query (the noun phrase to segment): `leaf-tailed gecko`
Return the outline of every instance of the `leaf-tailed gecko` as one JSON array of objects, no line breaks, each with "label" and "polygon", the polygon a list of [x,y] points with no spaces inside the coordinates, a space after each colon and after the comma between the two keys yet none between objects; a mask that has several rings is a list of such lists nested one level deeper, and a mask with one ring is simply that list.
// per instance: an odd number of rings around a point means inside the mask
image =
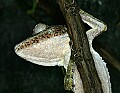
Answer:
[{"label": "leaf-tailed gecko", "polygon": [[[70,41],[69,37],[67,33],[67,28],[64,26],[59,25],[55,26],[49,26],[44,24],[38,23],[40,24],[36,25],[33,31],[33,36],[23,41],[17,45],[14,48],[17,55],[25,59],[26,60],[39,65],[46,66],[64,66],[67,72],[67,67],[68,67],[71,54],[71,49],[69,45],[69,41]],[[105,62],[103,61],[101,56],[93,49],[92,44],[93,39],[97,36],[104,31],[106,31],[107,27],[103,22],[95,18],[82,10],[80,10],[79,13],[84,23],[88,24],[92,29],[91,29],[87,31],[86,32],[89,43],[90,51],[94,60],[96,69],[102,85],[103,93],[111,93],[111,86],[109,73]],[[79,74],[77,69],[75,65],[75,70],[73,74],[73,82],[75,86],[74,85],[73,91],[76,93],[84,93],[82,82],[82,81]]]}]

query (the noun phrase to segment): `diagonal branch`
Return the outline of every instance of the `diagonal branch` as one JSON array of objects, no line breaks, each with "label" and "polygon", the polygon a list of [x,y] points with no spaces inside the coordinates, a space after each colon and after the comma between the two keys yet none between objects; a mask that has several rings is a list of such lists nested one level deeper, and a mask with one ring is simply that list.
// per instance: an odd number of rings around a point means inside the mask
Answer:
[{"label": "diagonal branch", "polygon": [[67,25],[68,29],[68,33],[71,40],[73,44],[72,47],[73,50],[71,50],[72,54],[71,55],[71,60],[72,60],[76,63],[77,67],[79,73],[83,83],[84,93],[103,93],[103,92],[100,80],[98,76],[92,56],[90,52],[89,45],[86,34],[83,24],[83,23],[79,14],[79,8],[74,0],[58,0],[59,5],[62,12],[65,18]]}]

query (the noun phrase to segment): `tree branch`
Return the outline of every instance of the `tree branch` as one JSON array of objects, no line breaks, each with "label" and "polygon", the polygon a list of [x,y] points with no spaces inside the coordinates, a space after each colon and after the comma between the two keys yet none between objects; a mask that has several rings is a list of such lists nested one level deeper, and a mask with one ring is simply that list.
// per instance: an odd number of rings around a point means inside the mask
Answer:
[{"label": "tree branch", "polygon": [[84,91],[84,93],[103,93],[103,92],[100,80],[98,76],[92,56],[90,52],[89,45],[86,34],[83,24],[83,23],[79,14],[79,8],[74,0],[58,0],[59,5],[62,12],[65,18],[67,24],[68,30],[68,32],[70,39],[72,42],[73,43],[71,52],[72,52],[70,61],[71,60],[72,60],[76,63],[78,71],[82,80]]}]

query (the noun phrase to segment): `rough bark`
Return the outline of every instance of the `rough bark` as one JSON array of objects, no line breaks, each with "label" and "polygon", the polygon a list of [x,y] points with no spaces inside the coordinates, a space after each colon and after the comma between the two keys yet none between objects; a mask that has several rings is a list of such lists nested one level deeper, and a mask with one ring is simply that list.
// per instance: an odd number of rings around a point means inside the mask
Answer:
[{"label": "rough bark", "polygon": [[71,56],[71,60],[74,60],[75,64],[76,62],[77,68],[78,70],[83,83],[84,93],[103,93],[103,92],[100,80],[98,76],[97,72],[95,68],[94,61],[90,52],[89,45],[86,34],[83,24],[83,23],[79,14],[79,8],[74,0],[58,0],[59,5],[62,12],[65,18],[67,25],[68,29],[68,33],[71,40],[71,44],[70,44],[72,48],[71,51],[72,52]]}]

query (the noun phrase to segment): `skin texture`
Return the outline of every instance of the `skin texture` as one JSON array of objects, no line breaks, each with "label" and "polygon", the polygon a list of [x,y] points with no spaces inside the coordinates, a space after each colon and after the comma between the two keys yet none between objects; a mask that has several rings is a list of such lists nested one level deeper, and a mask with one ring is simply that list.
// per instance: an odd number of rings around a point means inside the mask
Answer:
[{"label": "skin texture", "polygon": [[[70,40],[67,33],[67,28],[64,26],[49,26],[39,23],[41,24],[36,25],[34,30],[33,31],[33,36],[23,41],[19,44],[15,46],[15,51],[17,55],[25,59],[26,60],[39,65],[48,66],[64,66],[64,67],[68,73],[67,74],[64,81],[65,83],[65,87],[67,90],[71,90],[75,92],[76,93],[84,93],[82,83],[82,81],[78,72],[75,64],[73,62],[72,66],[69,62],[71,53],[71,49],[69,45],[69,42]],[[87,31],[86,32],[88,38],[90,49],[90,51],[94,60],[96,69],[99,77],[102,84],[103,93],[111,93],[111,89],[110,78],[108,70],[105,63],[97,52],[93,49],[92,44],[93,39],[108,28],[106,26],[104,23],[90,15],[82,10],[81,9],[79,13],[84,23],[86,23],[93,29],[91,29]],[[72,70],[70,67],[73,67]],[[73,86],[74,84],[74,88]],[[69,70],[68,68],[69,67]],[[69,76],[71,77],[68,77]]]}]

